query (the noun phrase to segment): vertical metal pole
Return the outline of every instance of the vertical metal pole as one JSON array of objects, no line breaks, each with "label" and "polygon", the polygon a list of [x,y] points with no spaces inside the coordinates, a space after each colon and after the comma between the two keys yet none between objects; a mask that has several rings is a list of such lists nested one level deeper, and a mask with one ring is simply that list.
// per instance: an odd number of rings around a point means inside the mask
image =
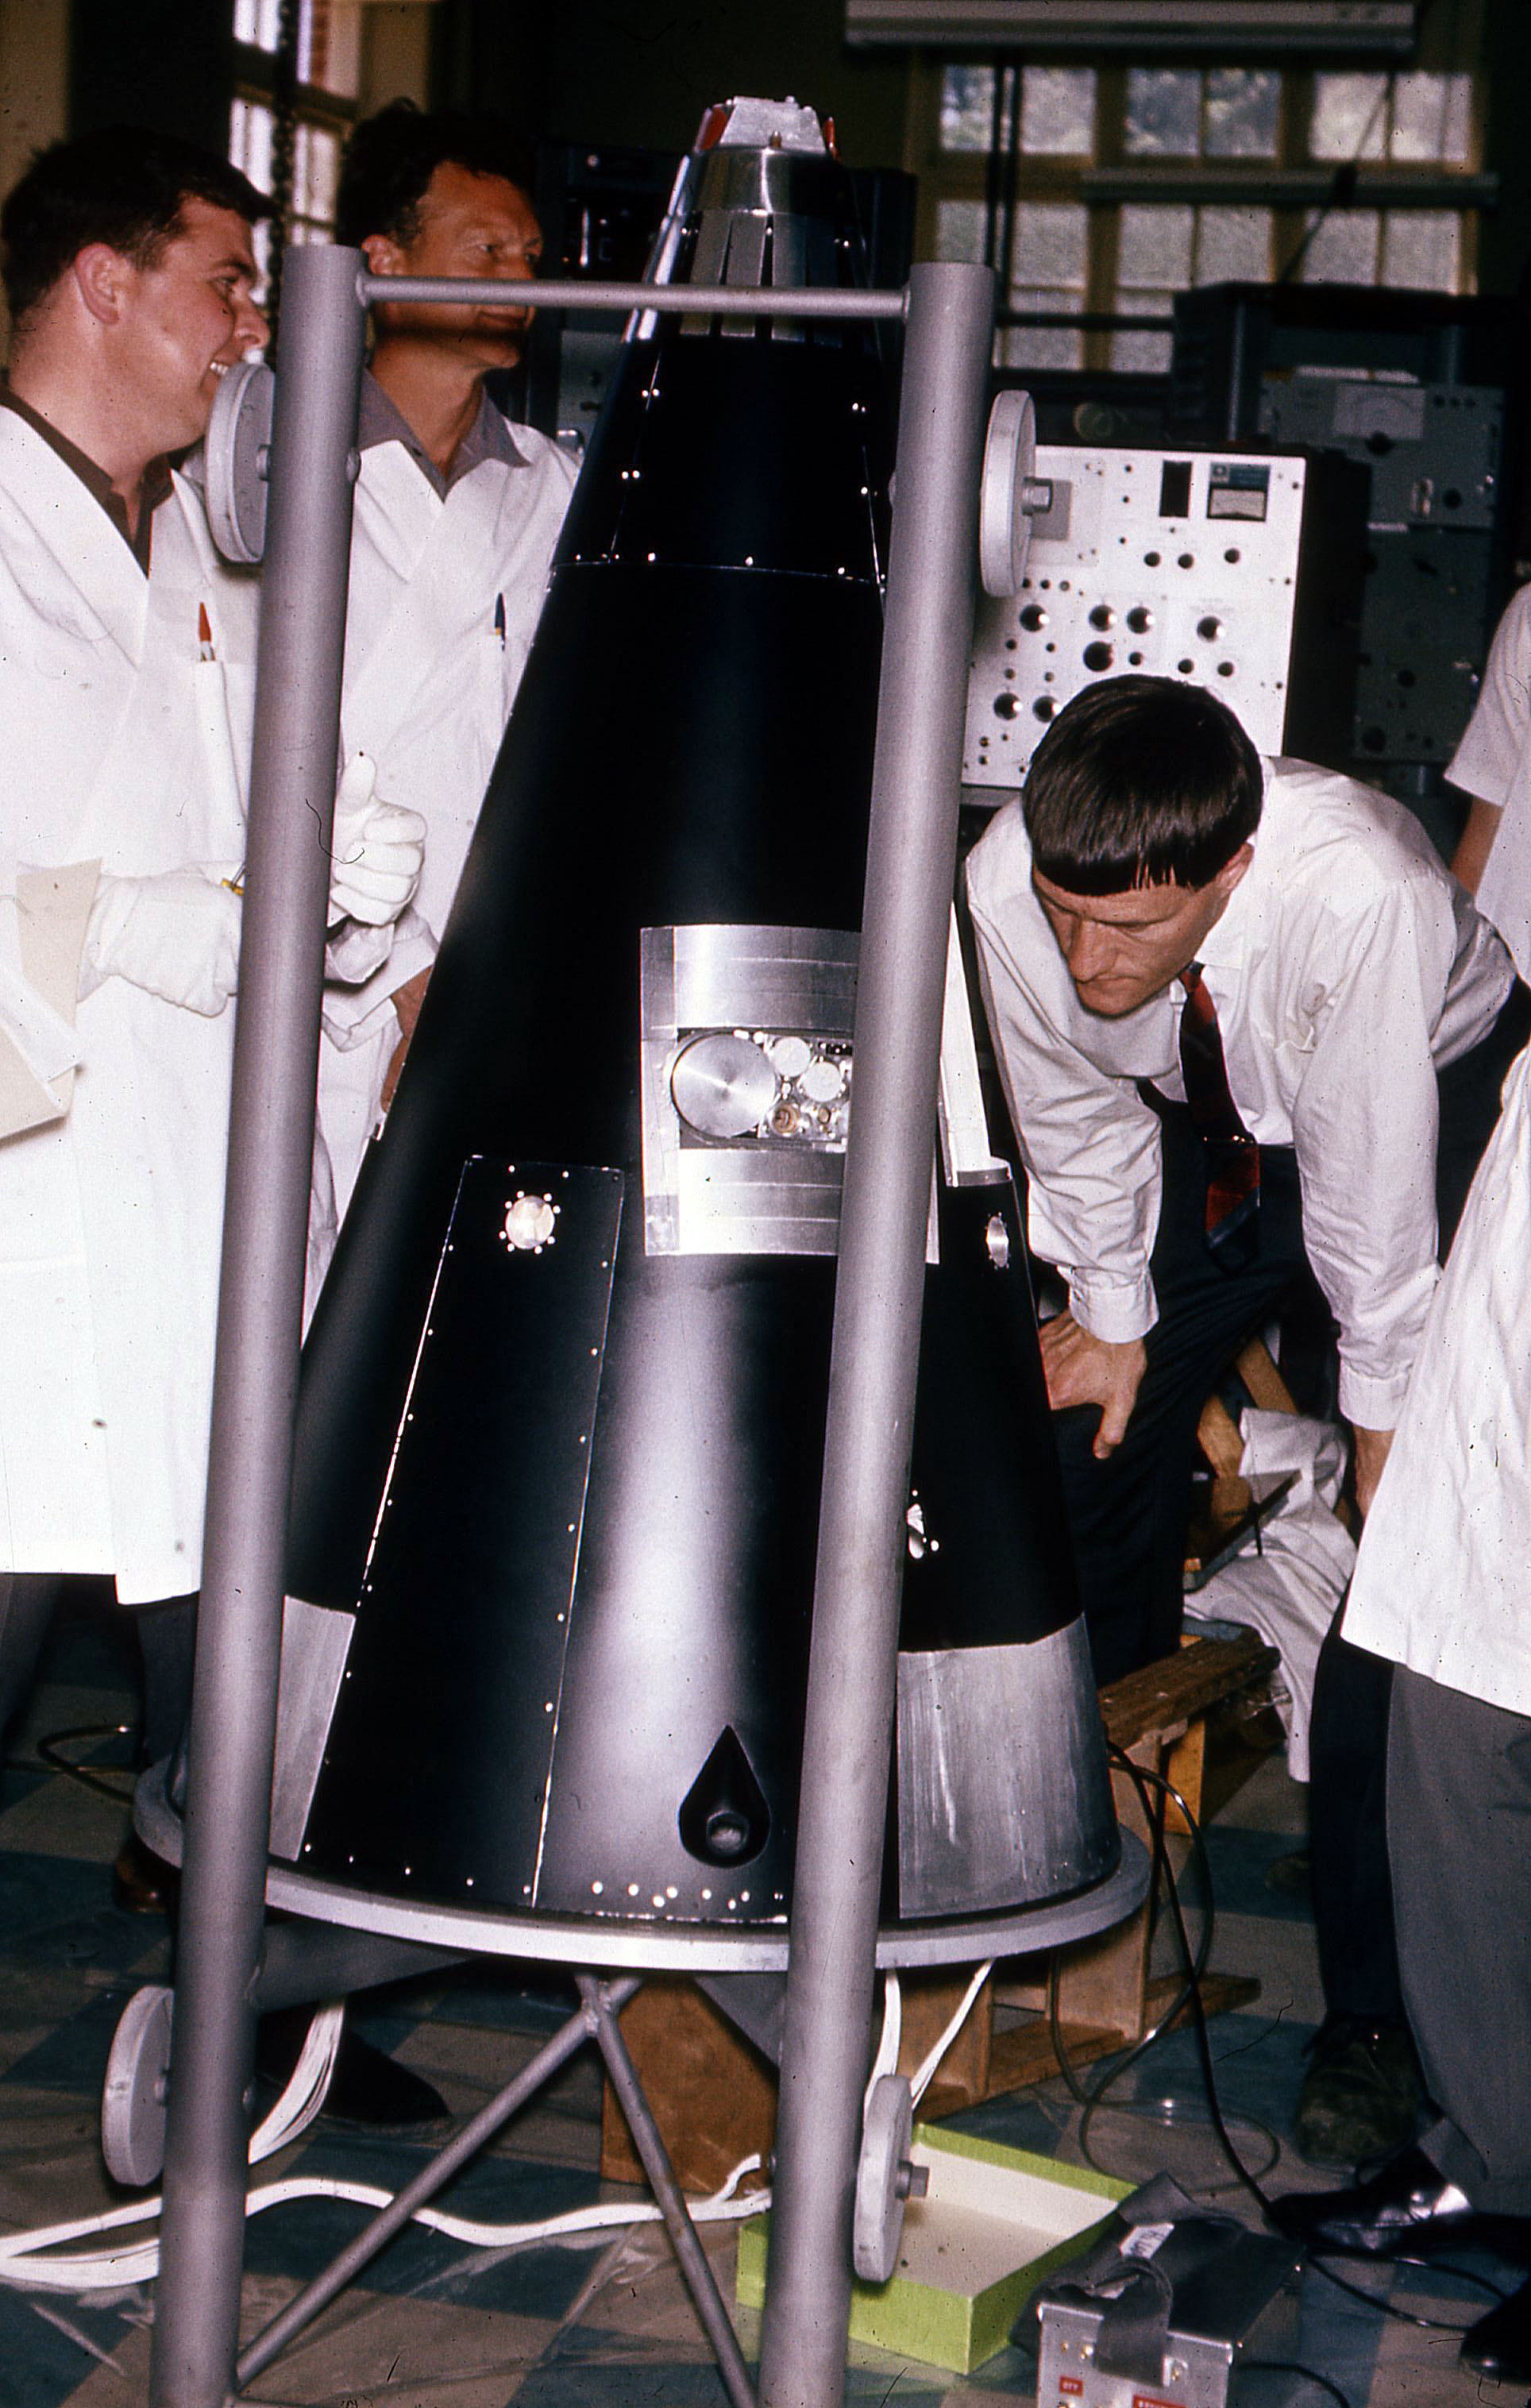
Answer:
[{"label": "vertical metal pole", "polygon": [[255,1980],[261,1943],[294,1405],[298,1364],[351,509],[347,455],[354,443],[365,315],[356,288],[360,252],[311,247],[289,252],[284,280],[282,361],[276,395],[206,1532],[193,1698],[165,2182],[164,2256],[153,2332],[150,2395],[156,2408],[222,2408],[232,2390],[241,2280]]},{"label": "vertical metal pole", "polygon": [[775,2193],[760,2381],[761,2408],[837,2408],[844,2394],[854,2179],[869,2047],[913,1412],[937,1107],[939,1038],[973,606],[978,502],[995,285],[989,269],[947,265],[916,267],[910,280],[855,1032],[855,1094],[844,1183],[780,2085]]}]

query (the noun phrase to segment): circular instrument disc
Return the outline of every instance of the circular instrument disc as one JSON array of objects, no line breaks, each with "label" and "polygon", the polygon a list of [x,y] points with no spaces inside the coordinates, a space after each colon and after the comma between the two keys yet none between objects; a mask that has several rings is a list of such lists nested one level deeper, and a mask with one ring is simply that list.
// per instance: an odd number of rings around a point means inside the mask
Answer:
[{"label": "circular instrument disc", "polygon": [[671,1073],[671,1093],[681,1118],[699,1134],[715,1139],[737,1138],[754,1131],[768,1113],[777,1095],[777,1077],[762,1049],[748,1039],[722,1032],[697,1037],[680,1054]]}]

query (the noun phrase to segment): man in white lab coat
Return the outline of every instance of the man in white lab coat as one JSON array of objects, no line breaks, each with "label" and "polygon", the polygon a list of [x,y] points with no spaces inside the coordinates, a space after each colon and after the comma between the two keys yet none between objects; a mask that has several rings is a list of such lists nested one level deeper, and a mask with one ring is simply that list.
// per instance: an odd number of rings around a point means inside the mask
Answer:
[{"label": "man in white lab coat", "polygon": [[[1531,1971],[1531,1055],[1523,1054],[1507,1080],[1504,1113],[1478,1172],[1419,1352],[1398,1430],[1366,1526],[1347,1612],[1347,1636],[1395,1666],[1388,1748],[1387,1823],[1404,1997],[1436,2115],[1419,2141],[1357,2189],[1279,2201],[1290,2229],[1312,2245],[1395,2257],[1489,2245],[1523,2269],[1531,2263],[1531,2060],[1524,2032]],[[1531,2379],[1531,2280],[1467,2331],[1460,2355],[1467,2368],[1524,2387]]]},{"label": "man in white lab coat", "polygon": [[[7,197],[0,222],[13,334],[8,380],[0,386],[0,1726],[23,1699],[58,1575],[107,1573],[160,1653],[164,1678],[150,1665],[148,1754],[174,1743],[189,1677],[191,1599],[199,1581],[236,973],[253,650],[253,593],[218,561],[196,495],[167,465],[203,434],[221,374],[267,334],[254,301],[250,226],[267,206],[240,175],[211,155],[138,129],[111,129],[45,151]],[[379,927],[375,962],[420,870],[419,827],[375,798],[365,765],[355,807],[338,818],[332,907]]]},{"label": "man in white lab coat", "polygon": [[[485,393],[485,376],[519,363],[529,308],[398,306],[374,308],[375,348],[363,388],[343,701],[344,745],[377,761],[382,791],[425,816],[429,834],[417,909],[439,939],[531,643],[576,469],[568,456],[537,430],[509,423]],[[373,274],[531,280],[542,250],[522,149],[497,120],[455,112],[429,115],[398,102],[357,127],[348,146],[337,201],[337,237],[363,249]],[[358,1044],[332,1025],[321,1075],[321,1110],[342,1212],[423,994],[423,974],[397,991],[384,1029],[367,1024]]]},{"label": "man in white lab coat", "polygon": [[[1200,1406],[1238,1344],[1314,1277],[1338,1326],[1338,1407],[1353,1429],[1356,1498],[1365,1512],[1388,1452],[1437,1280],[1438,1236],[1452,1227],[1496,1112],[1499,1082],[1531,1014],[1503,944],[1448,875],[1409,814],[1389,798],[1300,761],[1262,759],[1221,700],[1176,680],[1103,679],[1068,703],[1036,751],[1023,799],[1003,810],[968,860],[967,885],[992,1033],[1026,1167],[1032,1242],[1067,1279],[1071,1306],[1044,1327],[1042,1348],[1081,1598],[1100,1677],[1116,1678],[1175,1644],[1193,1445]],[[1415,2087],[1398,1990],[1382,1817],[1388,1679],[1336,1629],[1318,1662],[1311,1740],[1313,1898],[1327,2011],[1298,2108],[1298,2146],[1323,2163],[1383,2155],[1412,2124]]]},{"label": "man in white lab coat", "polygon": [[1496,628],[1473,715],[1446,771],[1449,780],[1471,797],[1469,810],[1451,867],[1506,940],[1523,978],[1531,979],[1531,587],[1522,586],[1511,598]]}]

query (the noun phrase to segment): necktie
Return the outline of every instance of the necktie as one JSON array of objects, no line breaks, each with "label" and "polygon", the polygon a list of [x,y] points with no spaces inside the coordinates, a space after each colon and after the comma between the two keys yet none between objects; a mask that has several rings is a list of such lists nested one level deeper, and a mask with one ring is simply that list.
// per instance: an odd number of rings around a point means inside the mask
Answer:
[{"label": "necktie", "polygon": [[1206,1153],[1207,1181],[1204,1227],[1212,1259],[1230,1271],[1244,1268],[1258,1253],[1259,1149],[1242,1124],[1229,1088],[1221,1037],[1214,1004],[1205,985],[1200,963],[1193,960],[1180,975],[1187,998],[1180,1017],[1180,1050],[1187,1103]]}]

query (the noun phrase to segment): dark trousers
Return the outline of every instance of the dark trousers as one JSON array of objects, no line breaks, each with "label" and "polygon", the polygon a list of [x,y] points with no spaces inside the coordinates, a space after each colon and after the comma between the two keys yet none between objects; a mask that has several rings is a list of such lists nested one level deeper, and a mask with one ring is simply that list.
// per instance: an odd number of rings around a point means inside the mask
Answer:
[{"label": "dark trousers", "polygon": [[1097,1405],[1070,1409],[1053,1415],[1078,1579],[1098,1681],[1106,1683],[1173,1649],[1180,1627],[1183,1564],[1197,1421],[1209,1393],[1238,1347],[1289,1300],[1309,1275],[1303,1249],[1296,1161],[1290,1149],[1262,1149],[1259,1254],[1243,1270],[1227,1275],[1211,1260],[1204,1238],[1205,1154],[1184,1107],[1156,1104],[1162,1123],[1163,1199],[1152,1267],[1160,1316],[1145,1339],[1146,1369],[1124,1440],[1103,1462],[1091,1452],[1101,1416]]},{"label": "dark trousers", "polygon": [[[1197,1419],[1206,1398],[1243,1341],[1312,1282],[1303,1249],[1296,1163],[1290,1149],[1262,1149],[1259,1252],[1248,1266],[1230,1273],[1213,1261],[1203,1240],[1204,1155],[1185,1108],[1152,1098],[1162,1120],[1163,1202],[1152,1264],[1160,1318],[1145,1340],[1146,1370],[1124,1440],[1103,1463],[1092,1455],[1099,1408],[1072,1409],[1053,1416],[1077,1570],[1098,1681],[1106,1682],[1172,1649],[1180,1627],[1182,1567]],[[1386,1669],[1349,1647],[1336,1629],[1320,1656],[1310,1745],[1315,1915],[1326,1998],[1331,2009],[1375,2016],[1401,2014],[1387,1875],[1383,1809],[1389,1689]],[[1455,1227],[1477,1163],[1495,1122],[1504,1073],[1531,1031],[1531,994],[1517,984],[1491,1031],[1467,1056],[1440,1074],[1437,1200],[1442,1254]]]},{"label": "dark trousers", "polygon": [[[129,1609],[144,1663],[144,1701],[137,1753],[146,1766],[169,1756],[177,1745],[190,1711],[195,1626],[195,1596]],[[26,1706],[63,1582],[60,1575],[0,1573],[0,1737]]]},{"label": "dark trousers", "polygon": [[1531,1721],[1398,1667],[1394,1681],[1388,1755],[1388,1830],[1400,1900],[1399,1951],[1409,2015],[1429,2092],[1442,2114],[1420,2144],[1446,2179],[1459,2186],[1481,2213],[1531,2217],[1531,2062],[1524,2044],[1527,1997],[1531,1994]]}]

